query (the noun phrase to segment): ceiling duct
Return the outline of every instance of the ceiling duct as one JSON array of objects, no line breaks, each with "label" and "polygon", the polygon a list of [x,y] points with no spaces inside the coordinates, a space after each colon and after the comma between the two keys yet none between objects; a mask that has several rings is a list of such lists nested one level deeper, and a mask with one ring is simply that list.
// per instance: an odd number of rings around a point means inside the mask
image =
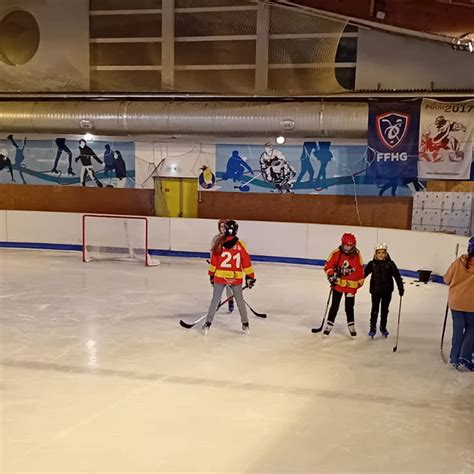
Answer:
[{"label": "ceiling duct", "polygon": [[97,135],[133,137],[147,135],[169,137],[243,137],[276,136],[284,131],[286,137],[302,138],[306,137],[321,138],[365,138],[367,131],[368,103],[356,102],[308,101],[304,102],[218,101],[151,101],[139,100],[131,101],[121,100],[89,101],[69,100],[65,101],[10,101],[0,102],[0,129],[10,133],[65,134],[81,134],[88,132]]}]

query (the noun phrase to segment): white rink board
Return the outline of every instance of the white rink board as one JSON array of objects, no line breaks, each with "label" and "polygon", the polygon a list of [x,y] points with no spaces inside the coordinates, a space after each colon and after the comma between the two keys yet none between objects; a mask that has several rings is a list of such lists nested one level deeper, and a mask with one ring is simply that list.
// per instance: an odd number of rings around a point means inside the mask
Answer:
[{"label": "white rink board", "polygon": [[[246,244],[251,254],[275,257],[325,260],[331,251],[338,246],[340,237],[345,232],[353,232],[358,240],[358,246],[366,263],[372,258],[373,249],[377,242],[387,242],[390,252],[400,269],[414,271],[423,268],[431,269],[434,273],[442,276],[454,258],[456,244],[460,243],[460,253],[466,253],[468,237],[422,232],[400,230],[309,224],[239,221],[239,235]],[[11,242],[80,245],[82,241],[81,236],[81,224],[82,214],[26,211],[2,211],[0,218],[0,242]],[[212,237],[217,233],[217,221],[205,219],[177,219],[149,217],[149,249],[205,253],[209,251]]]},{"label": "white rink board", "polygon": [[82,225],[81,223],[82,215],[78,213],[63,213],[32,211],[7,211],[8,242],[19,242],[78,245],[82,244]]},{"label": "white rink board", "polygon": [[7,235],[7,215],[6,211],[1,210],[0,213],[0,242],[5,242],[8,240]]}]

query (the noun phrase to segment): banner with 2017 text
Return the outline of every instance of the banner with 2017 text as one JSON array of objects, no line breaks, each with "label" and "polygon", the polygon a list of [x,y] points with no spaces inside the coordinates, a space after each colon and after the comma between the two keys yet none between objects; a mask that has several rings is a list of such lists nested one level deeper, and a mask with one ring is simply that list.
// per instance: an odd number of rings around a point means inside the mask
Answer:
[{"label": "banner with 2017 text", "polygon": [[423,179],[469,179],[472,160],[472,154],[474,135],[474,101],[452,102],[443,102],[430,99],[423,99],[421,107],[420,124],[419,162],[418,167],[419,177]]}]

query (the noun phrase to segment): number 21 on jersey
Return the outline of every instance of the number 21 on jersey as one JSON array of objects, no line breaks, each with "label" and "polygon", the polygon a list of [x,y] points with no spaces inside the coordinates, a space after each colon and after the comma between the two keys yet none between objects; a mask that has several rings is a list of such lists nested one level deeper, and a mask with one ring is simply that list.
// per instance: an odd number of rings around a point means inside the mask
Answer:
[{"label": "number 21 on jersey", "polygon": [[[221,268],[233,268],[240,269],[241,267],[241,258],[240,253],[235,253],[237,254],[233,255],[229,252],[224,252],[220,255],[225,258],[224,259],[224,260],[221,264]],[[235,266],[233,266],[231,260],[235,260]]]}]

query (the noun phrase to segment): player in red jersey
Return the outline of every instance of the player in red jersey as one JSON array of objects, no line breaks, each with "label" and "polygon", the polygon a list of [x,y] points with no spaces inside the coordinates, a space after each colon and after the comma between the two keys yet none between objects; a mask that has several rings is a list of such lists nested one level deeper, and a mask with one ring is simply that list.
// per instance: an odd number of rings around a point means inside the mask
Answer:
[{"label": "player in red jersey", "polygon": [[202,328],[203,334],[207,334],[211,325],[221,298],[225,285],[230,285],[241,316],[242,330],[249,335],[249,325],[246,308],[242,292],[242,284],[244,277],[249,288],[253,287],[256,281],[250,257],[244,245],[237,236],[238,224],[233,220],[227,220],[224,224],[224,234],[217,238],[213,245],[209,273],[210,281],[214,288],[212,300],[209,309],[206,321]]},{"label": "player in red jersey", "polygon": [[[225,219],[221,218],[218,222],[218,229],[219,233],[213,237],[211,244],[211,257],[212,255],[212,249],[217,241],[221,236],[225,235],[225,222],[229,219]],[[228,302],[228,309],[229,313],[233,312],[234,310],[234,300],[232,297]],[[232,290],[230,286],[226,284],[226,298],[233,296]]]},{"label": "player in red jersey", "polygon": [[327,325],[324,331],[324,336],[328,336],[332,330],[342,297],[345,294],[345,308],[349,333],[354,338],[357,334],[355,328],[354,313],[355,295],[357,291],[364,283],[364,271],[362,259],[359,251],[356,247],[356,239],[354,235],[350,233],[345,233],[342,237],[340,246],[331,253],[324,267],[324,270],[332,287],[332,303],[329,312]]}]

